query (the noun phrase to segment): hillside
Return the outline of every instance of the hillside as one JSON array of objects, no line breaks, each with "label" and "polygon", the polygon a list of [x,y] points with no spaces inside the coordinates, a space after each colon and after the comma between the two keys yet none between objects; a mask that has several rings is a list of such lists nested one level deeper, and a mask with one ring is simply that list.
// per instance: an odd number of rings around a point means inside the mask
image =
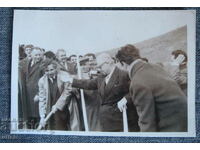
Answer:
[{"label": "hillside", "polygon": [[[176,29],[167,33],[138,43],[129,43],[134,45],[141,50],[140,51],[142,57],[146,57],[149,61],[150,62],[154,63],[157,62],[162,62],[169,61],[170,59],[170,55],[173,50],[180,49],[187,51],[187,26],[182,26],[184,27],[178,28]],[[116,53],[118,49],[111,49],[113,50],[108,50],[103,52],[107,52],[112,56],[114,56]]]}]

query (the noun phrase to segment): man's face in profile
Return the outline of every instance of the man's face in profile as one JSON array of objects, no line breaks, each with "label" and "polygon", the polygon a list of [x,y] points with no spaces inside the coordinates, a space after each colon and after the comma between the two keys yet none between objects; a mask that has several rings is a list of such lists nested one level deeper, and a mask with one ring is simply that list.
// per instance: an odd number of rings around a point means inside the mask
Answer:
[{"label": "man's face in profile", "polygon": [[110,62],[105,62],[107,61],[101,62],[103,61],[97,61],[97,65],[100,72],[104,74],[108,74],[112,71],[111,70]]}]

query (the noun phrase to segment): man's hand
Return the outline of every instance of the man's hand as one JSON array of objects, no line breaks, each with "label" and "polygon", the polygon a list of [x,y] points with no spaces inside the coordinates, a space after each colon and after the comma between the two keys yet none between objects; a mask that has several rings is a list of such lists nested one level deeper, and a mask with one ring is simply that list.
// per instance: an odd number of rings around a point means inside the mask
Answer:
[{"label": "man's hand", "polygon": [[184,61],[185,57],[185,56],[181,54],[180,53],[176,59],[175,58],[175,63],[177,63],[179,65]]},{"label": "man's hand", "polygon": [[72,90],[72,84],[70,82],[66,82],[68,83],[65,83],[65,90],[69,91],[70,93]]},{"label": "man's hand", "polygon": [[52,110],[51,110],[55,115],[55,113],[58,109],[56,104],[52,106]]},{"label": "man's hand", "polygon": [[37,95],[35,95],[34,100],[35,103],[39,101],[39,96]]},{"label": "man's hand", "polygon": [[125,97],[121,99],[117,104],[118,108],[119,108],[120,112],[124,112],[122,111],[127,108],[126,103],[127,105],[127,101]]},{"label": "man's hand", "polygon": [[45,127],[46,124],[45,119],[46,118],[40,118],[40,125],[43,127]]}]

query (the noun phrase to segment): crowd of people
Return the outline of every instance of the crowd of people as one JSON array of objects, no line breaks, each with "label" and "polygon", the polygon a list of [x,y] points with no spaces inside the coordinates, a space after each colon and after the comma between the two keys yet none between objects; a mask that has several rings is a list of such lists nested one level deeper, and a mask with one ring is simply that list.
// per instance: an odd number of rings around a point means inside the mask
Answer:
[{"label": "crowd of people", "polygon": [[[123,132],[124,126],[123,111],[127,112],[128,132],[187,132],[187,54],[182,50],[175,50],[171,53],[172,59],[166,63],[151,64],[147,59],[140,56],[140,50],[133,45],[129,44],[120,48],[115,57],[111,56],[107,53],[102,53],[97,55],[90,53],[83,56],[72,55],[67,58],[67,52],[63,49],[58,49],[55,54],[53,51],[46,51],[45,49],[31,45],[19,45],[18,86],[18,107],[19,129],[37,129],[39,125],[44,130],[82,131],[85,131],[85,127],[83,115],[84,110],[81,99],[84,97],[89,131],[116,132]],[[52,114],[48,120],[45,119],[51,112]],[[82,79],[78,78],[79,69]],[[83,94],[82,96],[79,89],[83,89]]]}]

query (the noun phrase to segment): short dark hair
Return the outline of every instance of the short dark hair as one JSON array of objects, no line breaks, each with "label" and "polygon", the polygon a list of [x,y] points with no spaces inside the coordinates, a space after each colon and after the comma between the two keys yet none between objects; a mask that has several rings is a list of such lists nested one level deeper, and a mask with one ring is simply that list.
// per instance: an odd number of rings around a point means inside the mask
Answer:
[{"label": "short dark hair", "polygon": [[50,59],[54,59],[55,61],[56,57],[56,56],[52,51],[48,51],[44,53],[45,56]]},{"label": "short dark hair", "polygon": [[92,56],[94,60],[95,58],[96,60],[96,58],[95,54],[92,53],[88,53],[84,55],[85,57],[88,56]]},{"label": "short dark hair", "polygon": [[76,57],[76,55],[72,54],[74,55],[69,56],[69,60],[71,60],[71,57]]},{"label": "short dark hair", "polygon": [[45,61],[43,67],[44,65],[45,70],[49,65],[53,65],[55,69],[56,67],[57,69],[57,63],[53,60],[49,59]]},{"label": "short dark hair", "polygon": [[45,52],[46,50],[43,48],[41,48],[41,51]]},{"label": "short dark hair", "polygon": [[129,65],[134,61],[139,58],[140,58],[139,49],[134,46],[134,45],[129,44],[127,45],[126,45],[120,48],[121,49],[117,52],[116,57],[120,62],[123,62]]},{"label": "short dark hair", "polygon": [[148,62],[150,61],[146,58],[144,57],[140,59],[144,60],[142,61]]},{"label": "short dark hair", "polygon": [[175,60],[178,56],[179,55],[181,54],[184,55],[185,58],[183,62],[187,62],[187,55],[185,51],[181,50],[173,50],[175,51],[171,51],[173,52],[170,54],[175,56]]}]

